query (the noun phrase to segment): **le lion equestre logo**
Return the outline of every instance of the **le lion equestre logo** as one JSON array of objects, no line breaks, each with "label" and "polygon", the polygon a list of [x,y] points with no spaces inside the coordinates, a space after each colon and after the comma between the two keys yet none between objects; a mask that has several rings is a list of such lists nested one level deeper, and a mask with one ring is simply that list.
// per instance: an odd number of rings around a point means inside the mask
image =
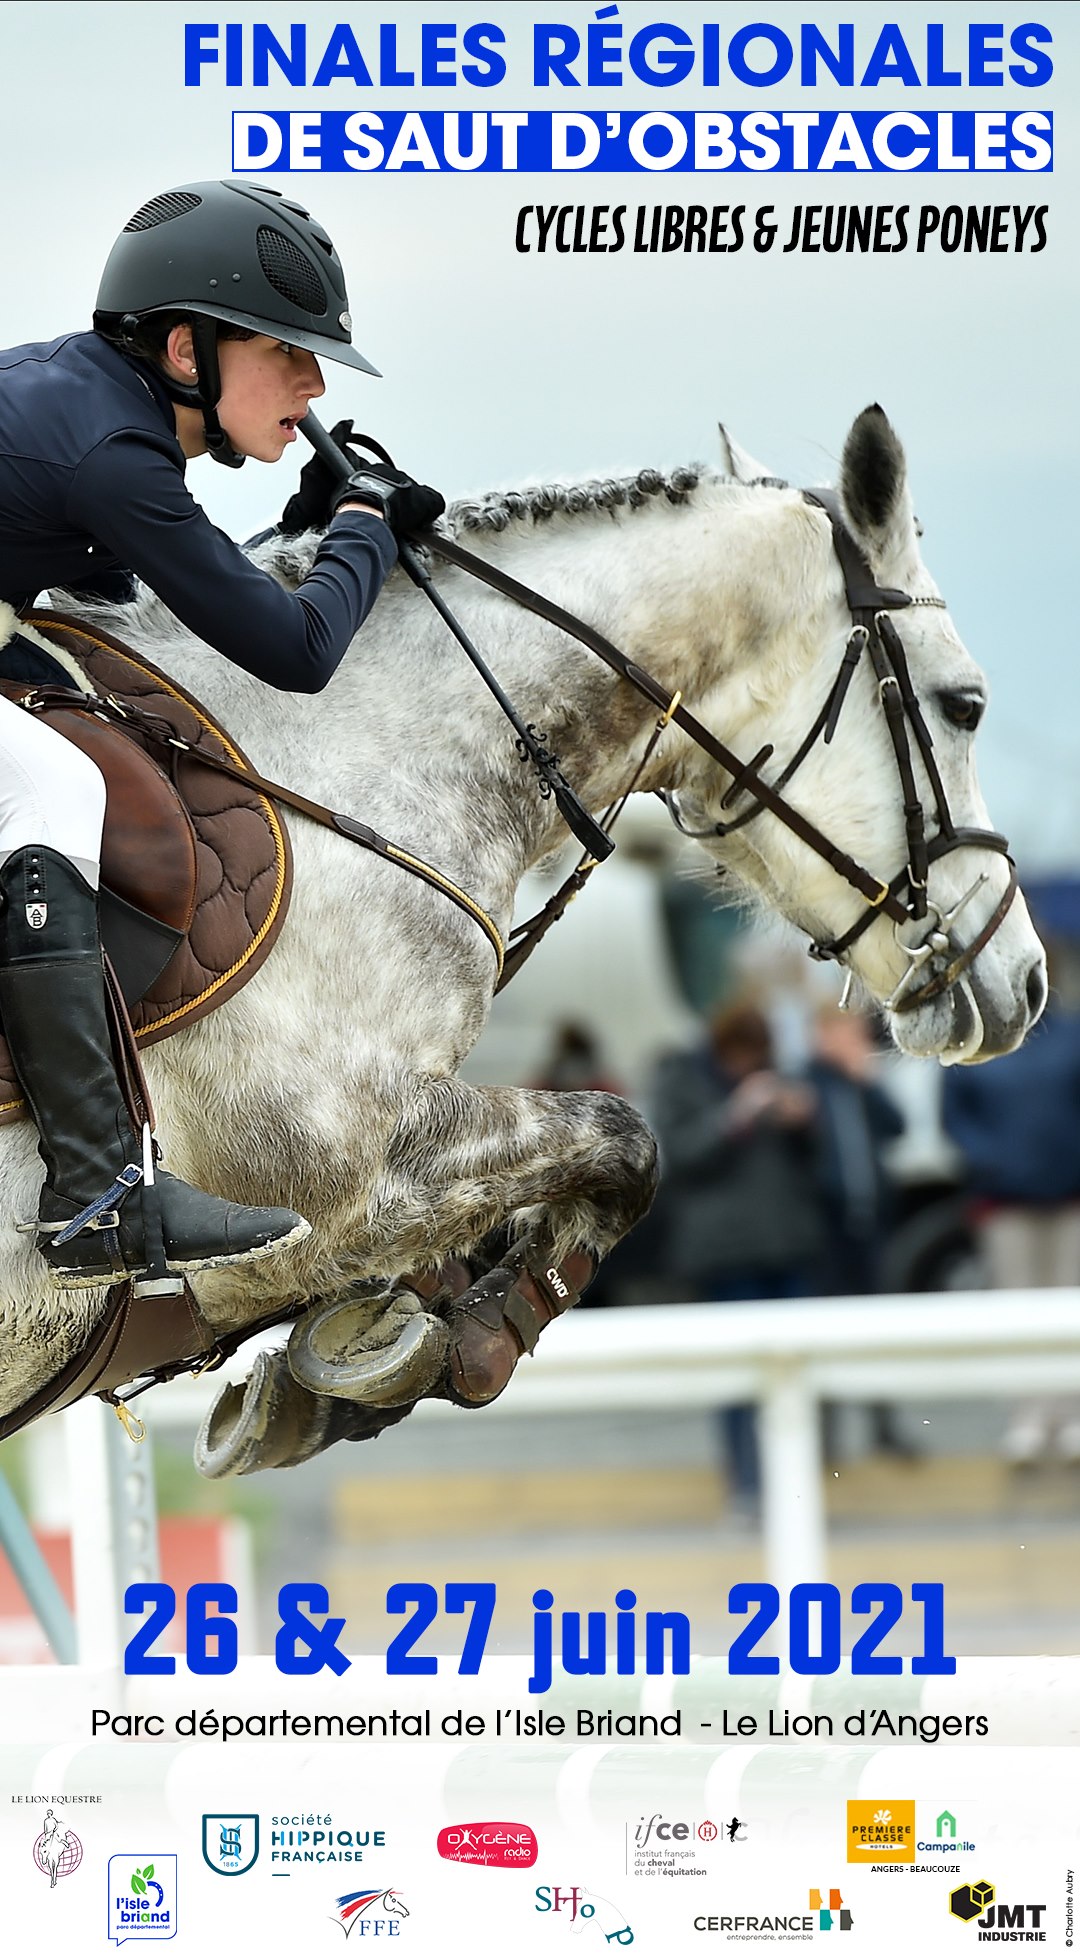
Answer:
[{"label": "le lion equestre logo", "polygon": [[915,1802],[907,1800],[881,1802],[849,1800],[847,1804],[847,1861],[857,1863],[915,1863]]},{"label": "le lion equestre logo", "polygon": [[63,1829],[51,1806],[47,1811],[43,1825],[33,1845],[33,1857],[38,1870],[50,1879],[50,1889],[54,1888],[58,1877],[67,1877],[77,1869],[83,1858],[83,1848],[80,1840],[72,1829]]}]

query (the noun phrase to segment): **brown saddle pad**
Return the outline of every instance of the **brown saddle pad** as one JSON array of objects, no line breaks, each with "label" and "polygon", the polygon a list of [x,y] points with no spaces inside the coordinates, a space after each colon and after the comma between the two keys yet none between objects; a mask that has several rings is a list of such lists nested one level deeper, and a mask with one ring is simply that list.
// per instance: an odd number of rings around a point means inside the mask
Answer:
[{"label": "brown saddle pad", "polygon": [[[105,776],[108,793],[102,856],[102,883],[124,904],[172,929],[176,947],[153,983],[130,1008],[139,1047],[161,1039],[213,1010],[241,988],[266,958],[284,921],[291,891],[291,852],[282,816],[267,798],[201,764],[197,756],[149,742],[136,723],[122,729],[78,708],[79,694],[45,690],[50,702],[42,717],[92,757]],[[193,747],[247,768],[247,758],[197,701],[143,658],[97,627],[35,613],[25,621],[78,665],[93,691],[152,715]],[[0,1039],[0,1125],[25,1114],[6,1046]],[[5,693],[24,696],[42,692],[31,683],[5,683]]]}]

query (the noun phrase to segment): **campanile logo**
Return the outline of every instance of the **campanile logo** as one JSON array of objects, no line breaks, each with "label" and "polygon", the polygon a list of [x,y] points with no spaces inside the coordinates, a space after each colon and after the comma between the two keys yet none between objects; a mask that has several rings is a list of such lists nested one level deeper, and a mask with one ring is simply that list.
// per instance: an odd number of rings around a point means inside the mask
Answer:
[{"label": "campanile logo", "polygon": [[535,1864],[538,1854],[538,1840],[530,1826],[512,1822],[478,1822],[448,1826],[439,1832],[437,1844],[440,1856],[450,1861],[505,1868],[526,1868]]}]

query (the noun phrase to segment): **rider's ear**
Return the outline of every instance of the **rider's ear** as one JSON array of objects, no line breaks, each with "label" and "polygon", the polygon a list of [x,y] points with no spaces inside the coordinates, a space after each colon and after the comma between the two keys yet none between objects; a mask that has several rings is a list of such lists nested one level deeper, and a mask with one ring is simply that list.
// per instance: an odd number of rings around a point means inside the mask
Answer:
[{"label": "rider's ear", "polygon": [[904,558],[915,542],[914,522],[907,482],[906,462],[903,448],[883,410],[876,403],[863,411],[854,422],[845,444],[841,468],[841,496],[849,524],[878,574]]},{"label": "rider's ear", "polygon": [[195,371],[195,362],[192,327],[189,322],[180,322],[171,329],[166,340],[164,351],[166,359],[182,376],[185,382],[190,382]]}]

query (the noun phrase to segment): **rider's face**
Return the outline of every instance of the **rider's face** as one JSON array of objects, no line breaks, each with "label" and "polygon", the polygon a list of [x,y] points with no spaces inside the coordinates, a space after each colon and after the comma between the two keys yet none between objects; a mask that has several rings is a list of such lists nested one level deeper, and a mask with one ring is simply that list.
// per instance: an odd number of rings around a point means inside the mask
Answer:
[{"label": "rider's face", "polygon": [[304,417],[311,402],[326,391],[316,356],[286,342],[258,334],[249,340],[219,340],[218,350],[222,390],[217,412],[220,421],[234,448],[247,457],[270,463],[278,461],[287,445],[296,440],[296,423]]}]

